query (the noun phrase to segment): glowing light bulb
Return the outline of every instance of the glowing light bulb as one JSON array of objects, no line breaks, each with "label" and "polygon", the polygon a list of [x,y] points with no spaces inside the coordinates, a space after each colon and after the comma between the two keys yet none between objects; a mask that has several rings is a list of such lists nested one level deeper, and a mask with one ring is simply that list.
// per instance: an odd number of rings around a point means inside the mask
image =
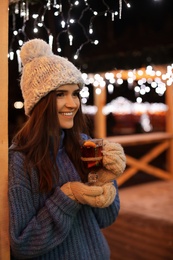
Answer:
[{"label": "glowing light bulb", "polygon": [[99,41],[97,40],[95,40],[94,43],[96,45],[98,45]]},{"label": "glowing light bulb", "polygon": [[35,20],[38,16],[38,14],[33,14],[32,16]]},{"label": "glowing light bulb", "polygon": [[42,22],[38,22],[37,26],[38,24],[38,27],[42,27],[43,25],[43,23]]},{"label": "glowing light bulb", "polygon": [[15,37],[18,33],[19,32],[15,30],[14,32],[13,30],[13,35],[15,35]]},{"label": "glowing light bulb", "polygon": [[74,56],[75,61],[76,60],[78,59],[78,55],[76,53]]},{"label": "glowing light bulb", "polygon": [[70,23],[72,24],[76,21],[74,19],[70,19]]},{"label": "glowing light bulb", "polygon": [[14,52],[12,51],[10,51],[9,56],[10,60],[13,60],[14,58]]},{"label": "glowing light bulb", "polygon": [[69,36],[69,41],[71,47],[73,42],[73,37],[70,33]]},{"label": "glowing light bulb", "polygon": [[89,30],[89,34],[93,34],[93,29],[91,27]]},{"label": "glowing light bulb", "polygon": [[95,93],[98,95],[102,94],[101,93],[101,89],[100,88],[96,88]]},{"label": "glowing light bulb", "polygon": [[21,40],[18,41],[20,47],[21,46],[23,45],[23,41]]},{"label": "glowing light bulb", "polygon": [[35,27],[33,30],[34,33],[37,33],[38,32],[38,28]]},{"label": "glowing light bulb", "polygon": [[66,23],[64,22],[66,21],[61,21],[61,24],[62,28],[65,28]]},{"label": "glowing light bulb", "polygon": [[15,101],[17,102],[14,102],[14,108],[18,109],[22,109],[23,107],[23,102],[19,101]]},{"label": "glowing light bulb", "polygon": [[75,6],[79,5],[79,1],[75,1],[74,5],[77,5]]}]

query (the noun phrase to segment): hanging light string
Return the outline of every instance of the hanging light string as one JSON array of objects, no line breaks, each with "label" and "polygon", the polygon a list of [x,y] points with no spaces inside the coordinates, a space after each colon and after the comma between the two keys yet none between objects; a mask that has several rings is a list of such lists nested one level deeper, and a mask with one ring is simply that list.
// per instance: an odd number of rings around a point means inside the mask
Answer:
[{"label": "hanging light string", "polygon": [[122,0],[119,0],[119,19],[121,19],[122,13]]},{"label": "hanging light string", "polygon": [[[23,33],[23,41],[27,41],[26,28],[26,23],[30,18],[30,8],[31,4],[39,4],[37,14],[33,15],[34,20],[34,24],[33,33],[35,33],[35,37],[37,37],[37,33],[39,33],[39,30],[42,26],[47,32],[51,45],[54,39],[57,46],[57,50],[60,54],[65,46],[60,46],[60,38],[62,34],[67,34],[69,42],[69,46],[73,46],[73,50],[76,48],[73,58],[77,59],[83,47],[88,44],[94,44],[96,45],[100,42],[96,39],[94,39],[94,20],[99,16],[107,16],[109,13],[113,22],[114,20],[115,13],[119,13],[119,20],[122,16],[122,0],[116,0],[119,1],[119,12],[110,8],[110,6],[103,0],[101,2],[105,9],[104,11],[100,11],[94,10],[90,3],[86,0],[79,1],[75,1],[67,0],[66,2],[61,0],[45,0],[41,4],[39,0],[9,0],[9,11],[13,18],[13,36],[10,45],[10,51],[12,50],[15,39],[17,39],[19,43],[19,48],[22,44],[22,40],[19,34],[22,35]],[[60,28],[56,36],[52,34],[50,26],[45,24],[45,16],[51,9],[54,13],[54,17],[60,20]],[[78,25],[80,28],[85,38],[84,42],[80,43],[79,47],[75,46],[75,35],[73,35],[73,27]],[[23,19],[23,23],[22,28],[16,28],[16,18],[19,17]],[[73,17],[76,10],[82,5],[84,6],[79,17],[80,18]],[[89,27],[83,24],[82,19],[86,16],[87,18],[87,12],[89,13],[88,17],[89,21]],[[128,5],[127,1],[123,0],[126,5]]]}]

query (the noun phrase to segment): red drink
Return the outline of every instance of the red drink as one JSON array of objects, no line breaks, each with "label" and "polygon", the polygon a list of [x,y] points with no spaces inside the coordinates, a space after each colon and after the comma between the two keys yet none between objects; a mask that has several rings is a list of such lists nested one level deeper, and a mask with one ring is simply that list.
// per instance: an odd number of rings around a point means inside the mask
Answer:
[{"label": "red drink", "polygon": [[90,168],[94,166],[98,166],[101,165],[102,156],[103,144],[103,140],[101,139],[93,139],[85,141],[81,147],[81,155],[82,155],[81,159],[85,162],[87,162],[87,167]]},{"label": "red drink", "polygon": [[87,158],[91,158],[95,157],[93,158],[98,157],[102,157],[102,153],[101,152],[103,148],[102,149],[102,145],[99,146],[98,144],[96,147],[92,147],[86,146],[83,145],[81,148],[82,157]]}]

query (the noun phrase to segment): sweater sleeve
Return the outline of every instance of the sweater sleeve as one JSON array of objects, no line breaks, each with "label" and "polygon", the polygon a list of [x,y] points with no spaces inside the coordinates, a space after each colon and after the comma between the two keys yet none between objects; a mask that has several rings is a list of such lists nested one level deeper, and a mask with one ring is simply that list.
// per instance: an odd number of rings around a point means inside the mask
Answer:
[{"label": "sweater sleeve", "polygon": [[9,157],[9,195],[10,217],[10,241],[13,254],[20,259],[37,257],[38,256],[44,254],[58,245],[61,244],[68,235],[71,229],[75,217],[81,206],[77,203],[69,198],[57,187],[52,195],[46,199],[44,204],[40,209],[36,209],[34,199],[31,182],[29,176],[24,170],[22,154],[13,151]]},{"label": "sweater sleeve", "polygon": [[109,207],[103,208],[93,208],[93,211],[97,220],[98,224],[100,228],[105,228],[111,225],[115,221],[118,216],[120,208],[120,202],[118,190],[118,186],[116,181],[114,181],[114,184],[116,188],[116,196],[114,201]]}]

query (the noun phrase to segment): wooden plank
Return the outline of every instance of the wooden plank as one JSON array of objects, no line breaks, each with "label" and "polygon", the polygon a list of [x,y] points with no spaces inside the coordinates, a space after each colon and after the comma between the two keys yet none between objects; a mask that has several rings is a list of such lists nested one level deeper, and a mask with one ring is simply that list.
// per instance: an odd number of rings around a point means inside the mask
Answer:
[{"label": "wooden plank", "polygon": [[133,135],[115,136],[117,137],[112,136],[110,137],[106,137],[107,140],[111,142],[116,142],[121,144],[124,146],[138,145],[143,144],[148,144],[156,142],[160,142],[164,140],[169,140],[173,139],[173,134],[164,132],[158,132],[156,133],[138,134]]},{"label": "wooden plank", "polygon": [[172,205],[173,191],[173,181],[157,181],[149,184],[142,184],[126,188],[120,188],[119,191],[121,206],[120,213],[116,221],[109,227],[103,230],[103,233],[107,240],[111,250],[111,260],[125,260],[123,259],[137,260],[155,259],[159,260],[168,259],[166,260],[172,259],[173,253],[173,209]]},{"label": "wooden plank", "polygon": [[5,260],[10,259],[9,240],[9,226],[8,203],[8,199],[7,195],[8,187],[8,60],[7,56],[8,52],[8,0],[0,1],[0,30],[1,34],[0,49],[0,55],[1,59],[0,66],[1,91],[0,100],[0,167],[1,171],[0,178],[0,259]]},{"label": "wooden plank", "polygon": [[94,96],[94,104],[97,108],[98,109],[94,117],[94,137],[97,138],[104,138],[106,135],[106,118],[104,114],[102,112],[104,105],[105,107],[106,101],[106,88],[104,87],[105,88],[100,87],[101,91],[101,93],[99,94],[96,93],[96,88],[93,88]]},{"label": "wooden plank", "polygon": [[[165,97],[167,106],[168,106],[168,110],[166,114],[166,132],[170,134],[172,134],[173,132],[173,99],[173,83],[171,86],[167,87],[167,89],[165,93]],[[173,178],[173,159],[172,161],[173,155],[173,138],[170,142],[170,144],[167,155],[167,167]]]},{"label": "wooden plank", "polygon": [[171,179],[171,175],[168,174],[168,172],[151,165],[149,165],[134,158],[130,156],[126,156],[127,164],[131,166],[137,167],[138,169],[142,170],[147,173],[160,178],[167,180]]},{"label": "wooden plank", "polygon": [[108,228],[103,230],[103,234],[104,234],[107,240],[111,250],[111,260],[116,259],[129,259],[129,255],[133,259],[170,259],[173,252],[173,249],[171,245],[173,241],[173,233],[171,233],[172,225],[167,225],[167,223],[162,223],[162,221],[155,220],[151,220],[146,218],[142,218],[141,216],[132,214],[130,216],[127,211],[126,214],[120,214],[116,222],[112,226]]},{"label": "wooden plank", "polygon": [[[138,159],[139,161],[147,164],[148,163],[158,156],[160,154],[166,149],[169,147],[169,142],[167,141],[158,145],[152,149],[146,154],[139,159]],[[117,181],[117,182],[119,186],[121,185],[130,178],[134,175],[136,174],[139,169],[138,167],[134,166],[127,169],[126,169],[122,176],[119,177]],[[167,172],[168,174],[170,173],[168,172]],[[128,165],[128,160],[127,163]]]}]

